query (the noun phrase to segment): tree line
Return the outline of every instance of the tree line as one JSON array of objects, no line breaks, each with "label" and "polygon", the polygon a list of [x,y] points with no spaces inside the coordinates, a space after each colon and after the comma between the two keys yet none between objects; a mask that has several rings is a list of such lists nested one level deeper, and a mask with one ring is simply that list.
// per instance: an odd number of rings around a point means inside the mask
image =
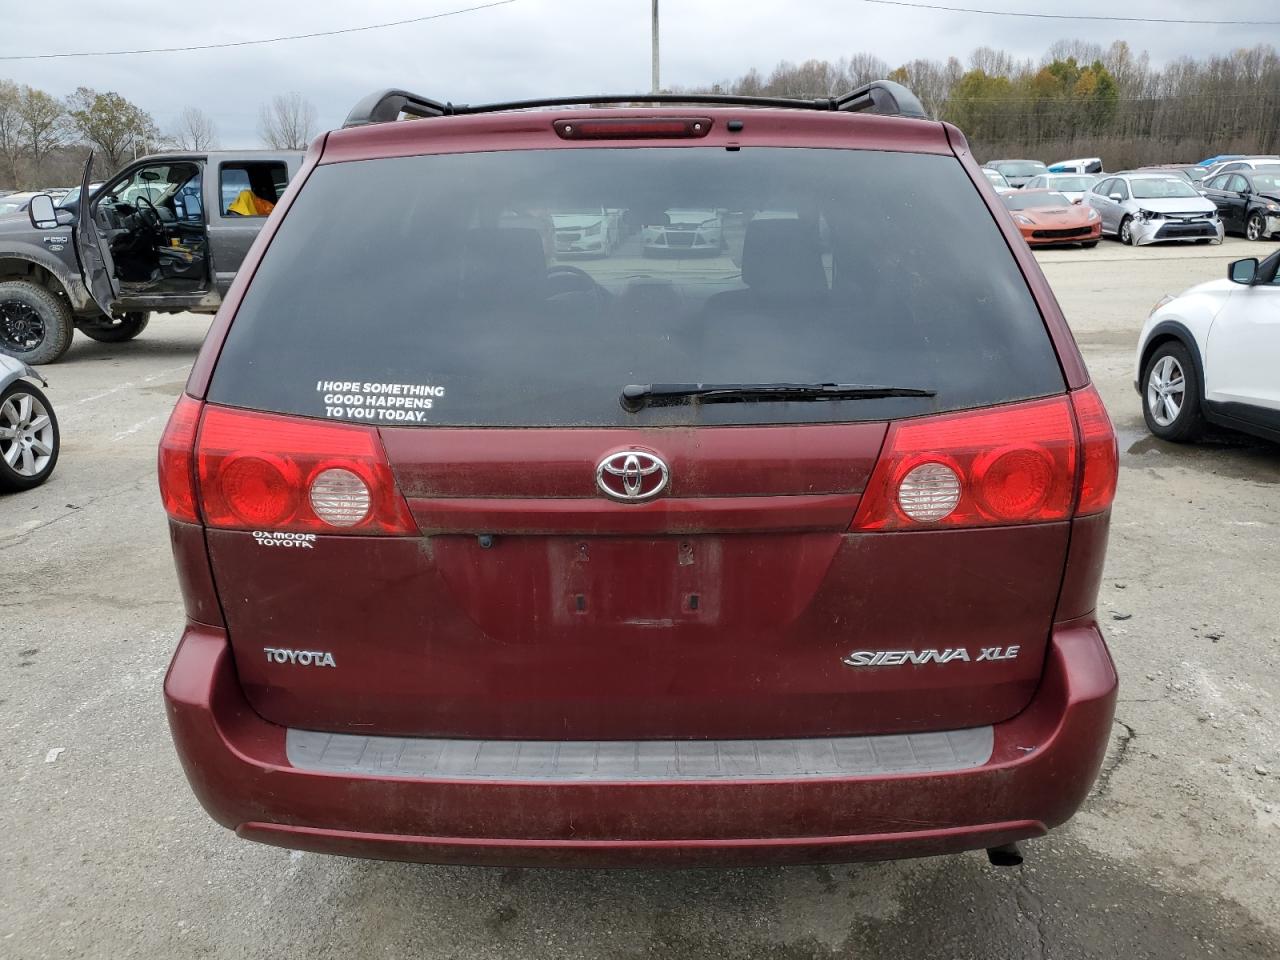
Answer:
[{"label": "tree line", "polygon": [[[199,107],[186,107],[169,130],[161,131],[151,114],[116,92],[80,87],[65,98],[7,80],[0,80],[0,188],[27,189],[77,184],[86,155],[93,150],[95,177],[107,177],[133,158],[161,150],[206,150],[219,146],[215,121]],[[259,115],[259,134],[263,145],[275,149],[305,149],[317,131],[316,108],[298,93],[278,95],[262,105]]]},{"label": "tree line", "polygon": [[[1192,162],[1217,153],[1274,153],[1280,151],[1280,56],[1272,45],[1261,45],[1220,55],[1180,58],[1158,68],[1122,40],[1107,47],[1067,39],[1053,44],[1037,62],[988,47],[977,48],[965,62],[954,56],[944,60],[917,59],[894,67],[874,54],[862,53],[832,61],[779,62],[767,75],[753,68],[741,76],[696,91],[804,98],[837,95],[870,80],[888,77],[911,87],[931,116],[954,122],[965,131],[978,158],[1025,157],[1050,161],[1080,156],[1101,156],[1109,170],[1155,162]],[[95,150],[97,176],[110,175],[128,159],[161,149],[205,150],[219,145],[214,120],[198,107],[187,107],[169,130],[161,132],[150,113],[117,93],[81,87],[65,98],[0,79],[0,188],[31,188],[75,183],[88,150]],[[263,145],[277,149],[304,149],[317,132],[316,108],[298,93],[281,94],[260,106],[258,130]]]},{"label": "tree line", "polygon": [[698,92],[809,98],[837,95],[872,79],[889,78],[911,87],[931,116],[956,123],[967,135],[976,156],[983,160],[1005,157],[1053,160],[1100,155],[1109,170],[1157,162],[1193,162],[1218,153],[1274,153],[1280,150],[1280,59],[1274,46],[1262,45],[1221,55],[1179,58],[1159,68],[1122,40],[1106,46],[1065,39],[1052,45],[1040,60],[1020,60],[1003,51],[981,46],[964,62],[954,56],[944,60],[917,59],[895,67],[873,54],[863,53],[834,61],[780,62],[767,76],[756,69]]}]

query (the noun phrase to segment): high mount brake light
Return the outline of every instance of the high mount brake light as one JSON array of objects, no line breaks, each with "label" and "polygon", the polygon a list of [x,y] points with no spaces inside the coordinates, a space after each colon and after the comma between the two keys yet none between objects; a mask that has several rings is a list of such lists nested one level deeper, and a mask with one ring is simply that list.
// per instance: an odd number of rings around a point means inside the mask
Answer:
[{"label": "high mount brake light", "polygon": [[1050,522],[1108,509],[1114,495],[1116,470],[1115,439],[1108,417],[1095,390],[1091,386],[1067,396],[891,423],[883,450],[862,498],[852,529],[881,530],[967,527]]},{"label": "high mount brake light", "polygon": [[208,527],[291,532],[416,536],[419,532],[399,492],[375,427],[306,419],[209,406],[204,413],[196,443],[196,467],[200,508]]},{"label": "high mount brake light", "polygon": [[553,123],[554,130],[562,139],[571,140],[627,139],[695,139],[706,137],[714,123],[710,117],[686,117],[681,118],[611,118],[568,120],[558,120]]},{"label": "high mount brake light", "polygon": [[171,414],[161,439],[158,454],[158,477],[163,506],[173,520],[189,523],[199,523],[197,505],[193,452],[202,403],[183,393]]}]

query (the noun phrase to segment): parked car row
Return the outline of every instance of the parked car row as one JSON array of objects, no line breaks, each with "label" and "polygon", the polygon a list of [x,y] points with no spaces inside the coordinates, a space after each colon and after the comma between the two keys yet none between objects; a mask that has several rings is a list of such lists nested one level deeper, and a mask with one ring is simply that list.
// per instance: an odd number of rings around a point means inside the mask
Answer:
[{"label": "parked car row", "polygon": [[[1219,242],[1229,232],[1255,242],[1280,238],[1280,165],[1259,164],[1205,177],[1198,184],[1187,168],[1175,165],[1143,168],[1102,176],[1048,172],[1028,177],[1021,188],[1012,187],[1008,178],[992,167],[983,171],[1003,198],[1025,238],[1032,244],[1077,243],[1092,247],[1100,235],[1112,237],[1125,244],[1140,245],[1166,241]],[[1083,206],[1088,212],[1073,216],[1067,207]]]},{"label": "parked car row", "polygon": [[1205,165],[1206,177],[1211,177],[1219,174],[1238,171],[1276,168],[1280,170],[1280,155],[1257,155],[1253,156],[1239,156],[1224,158],[1219,162]]},{"label": "parked car row", "polygon": [[[1047,166],[1035,160],[991,160],[984,165],[983,170],[997,187],[1023,188],[1029,186],[1036,188],[1064,189],[1042,180],[1045,175],[1082,175],[1100,179],[1105,175],[1102,160],[1095,157],[1061,161]],[[1150,164],[1119,172],[1157,172],[1178,175],[1198,186],[1204,181],[1223,173],[1274,170],[1280,171],[1280,155],[1221,155],[1206,159],[1196,164],[1186,163]]]}]

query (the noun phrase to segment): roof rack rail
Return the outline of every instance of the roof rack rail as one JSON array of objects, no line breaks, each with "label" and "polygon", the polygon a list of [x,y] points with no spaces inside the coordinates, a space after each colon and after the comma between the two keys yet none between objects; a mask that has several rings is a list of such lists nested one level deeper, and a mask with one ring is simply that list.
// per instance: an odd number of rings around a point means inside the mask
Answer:
[{"label": "roof rack rail", "polygon": [[652,104],[749,106],[828,111],[867,112],[921,119],[929,119],[917,97],[903,85],[886,80],[868,82],[843,96],[809,99],[703,94],[627,94],[550,98],[471,105],[437,101],[399,89],[387,89],[367,96],[355,105],[344,122],[343,127],[354,127],[391,121],[403,114],[421,118],[457,115],[469,115],[547,107],[617,104]]},{"label": "roof rack rail", "polygon": [[366,96],[353,107],[343,124],[343,128],[397,120],[403,114],[424,118],[449,115],[456,112],[451,104],[442,103],[399,89],[386,89]]}]

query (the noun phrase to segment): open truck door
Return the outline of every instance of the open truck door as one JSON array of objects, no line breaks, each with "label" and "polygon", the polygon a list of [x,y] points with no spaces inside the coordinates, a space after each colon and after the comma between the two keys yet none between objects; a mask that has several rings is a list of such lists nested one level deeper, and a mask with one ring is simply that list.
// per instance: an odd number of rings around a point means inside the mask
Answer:
[{"label": "open truck door", "polygon": [[119,294],[118,284],[114,277],[114,266],[108,247],[102,240],[93,217],[93,204],[89,187],[94,156],[91,152],[84,166],[80,188],[80,202],[78,206],[75,236],[75,246],[81,265],[83,279],[87,289],[104,314],[110,315],[112,306]]}]

